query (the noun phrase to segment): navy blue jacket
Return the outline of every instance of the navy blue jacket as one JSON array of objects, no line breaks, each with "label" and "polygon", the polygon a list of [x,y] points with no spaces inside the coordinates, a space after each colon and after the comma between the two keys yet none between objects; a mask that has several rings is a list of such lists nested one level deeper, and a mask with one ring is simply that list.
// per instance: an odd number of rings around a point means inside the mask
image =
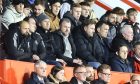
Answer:
[{"label": "navy blue jacket", "polygon": [[111,67],[112,71],[126,72],[132,73],[133,71],[132,65],[130,61],[128,59],[124,60],[122,59],[118,56],[114,56],[110,61],[110,63],[109,63]]}]

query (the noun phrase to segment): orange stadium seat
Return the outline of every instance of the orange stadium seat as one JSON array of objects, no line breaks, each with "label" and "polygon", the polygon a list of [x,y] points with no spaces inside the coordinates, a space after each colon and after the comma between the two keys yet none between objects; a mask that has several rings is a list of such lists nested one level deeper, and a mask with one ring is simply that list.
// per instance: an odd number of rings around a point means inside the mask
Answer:
[{"label": "orange stadium seat", "polygon": [[[0,84],[24,84],[24,81],[28,79],[30,77],[30,73],[34,70],[34,65],[33,63],[25,62],[10,60],[1,60],[0,63]],[[130,77],[132,73],[128,73],[116,72],[112,72],[111,81],[111,83],[109,84],[124,84],[124,83],[129,81],[130,79]],[[63,68],[65,69],[65,75],[68,81],[69,80],[70,80],[73,75],[73,67],[67,67]],[[52,65],[48,65],[47,72],[46,74],[48,75],[49,74],[51,69],[54,66]],[[96,77],[97,79],[97,74]]]}]

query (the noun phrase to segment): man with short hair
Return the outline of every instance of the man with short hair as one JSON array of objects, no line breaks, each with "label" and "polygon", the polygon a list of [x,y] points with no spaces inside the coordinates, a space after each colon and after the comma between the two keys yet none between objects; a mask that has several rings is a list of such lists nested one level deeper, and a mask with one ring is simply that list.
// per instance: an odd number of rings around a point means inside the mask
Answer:
[{"label": "man with short hair", "polygon": [[133,39],[134,37],[133,41],[139,41],[140,39],[140,32],[139,23],[137,21],[138,16],[137,18],[138,14],[138,11],[134,8],[129,8],[126,13],[127,15],[127,19],[124,19],[124,20],[121,25],[121,28],[124,24],[131,25],[134,33],[134,36]]},{"label": "man with short hair", "polygon": [[34,64],[34,72],[31,73],[31,77],[26,81],[26,84],[49,84],[49,81],[46,76],[47,66],[47,64],[43,61],[40,60],[38,61]]},{"label": "man with short hair", "polygon": [[78,58],[76,56],[76,50],[75,45],[73,41],[73,39],[70,33],[71,29],[71,23],[69,19],[65,18],[63,18],[62,20],[61,18],[60,25],[60,30],[53,33],[53,39],[54,41],[53,46],[55,50],[55,54],[57,58],[62,59],[66,62],[68,66],[72,66],[81,65],[82,63],[82,61]]},{"label": "man with short hair", "polygon": [[115,7],[113,10],[116,15],[117,15],[116,20],[116,26],[117,34],[120,33],[121,24],[124,19],[125,15],[125,13],[123,9],[119,7]]},{"label": "man with short hair", "polygon": [[60,26],[59,28],[59,24],[60,18],[59,20],[58,15],[60,10],[61,4],[60,0],[51,0],[50,3],[50,7],[51,5],[50,12],[47,8],[47,11],[45,13],[49,16],[50,22],[50,31],[53,32],[57,30],[59,30]]},{"label": "man with short hair", "polygon": [[86,82],[86,70],[85,66],[81,65],[80,66],[74,67],[73,72],[74,77],[72,77],[72,79],[70,81],[71,84],[90,84]]},{"label": "man with short hair", "polygon": [[91,10],[90,8],[90,4],[87,2],[81,2],[80,4],[82,9],[80,18],[79,19],[83,24],[85,20],[89,19]]},{"label": "man with short hair", "polygon": [[112,41],[114,37],[115,38],[117,30],[116,32],[116,20],[117,16],[115,12],[112,10],[111,11],[107,16],[107,22],[109,25],[109,29],[107,37],[107,38],[108,39],[110,46]]},{"label": "man with short hair", "polygon": [[9,29],[8,26],[12,23],[16,23],[21,21],[25,18],[25,14],[23,13],[24,5],[24,0],[13,0],[12,5],[8,6],[2,17],[2,23],[4,27],[4,30],[6,27],[7,31]]},{"label": "man with short hair", "polygon": [[71,29],[73,33],[73,29],[80,25],[81,25],[81,23],[79,19],[81,15],[81,10],[82,12],[81,5],[77,3],[75,4],[73,4],[71,10],[71,11],[66,12],[63,17],[64,18],[68,18],[71,22]]},{"label": "man with short hair", "polygon": [[96,24],[95,29],[96,33],[95,34],[93,42],[93,49],[94,55],[97,61],[98,62],[102,64],[105,63],[105,64],[108,63],[108,59],[110,58],[110,47],[107,37],[109,29],[109,27],[108,23],[101,21],[100,21]]},{"label": "man with short hair", "polygon": [[110,83],[111,75],[111,67],[110,66],[106,64],[103,64],[99,66],[97,70],[98,78],[98,79],[92,81],[91,84],[109,84]]},{"label": "man with short hair", "polygon": [[88,65],[84,66],[86,67],[86,71],[87,75],[86,73],[87,78],[86,76],[86,81],[90,84],[90,82],[94,80],[95,78],[95,71],[92,66]]},{"label": "man with short hair", "polygon": [[35,16],[36,17],[43,13],[44,13],[45,8],[42,2],[40,1],[36,1],[34,5],[33,13],[34,11],[33,16]]}]

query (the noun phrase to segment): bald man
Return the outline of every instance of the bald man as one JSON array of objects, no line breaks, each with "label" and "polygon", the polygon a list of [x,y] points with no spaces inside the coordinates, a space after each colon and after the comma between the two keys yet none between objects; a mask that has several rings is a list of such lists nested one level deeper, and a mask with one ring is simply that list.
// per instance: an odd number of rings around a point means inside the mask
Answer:
[{"label": "bald man", "polygon": [[16,60],[25,61],[32,62],[30,61],[40,60],[40,57],[41,59],[44,55],[45,57],[45,47],[42,39],[41,36],[40,36],[36,34],[31,33],[29,29],[30,29],[30,26],[28,21],[22,21],[18,24],[20,24],[19,26],[15,27],[15,29],[10,30],[6,33],[5,38],[5,48],[7,55],[8,53],[8,58],[11,59]]}]

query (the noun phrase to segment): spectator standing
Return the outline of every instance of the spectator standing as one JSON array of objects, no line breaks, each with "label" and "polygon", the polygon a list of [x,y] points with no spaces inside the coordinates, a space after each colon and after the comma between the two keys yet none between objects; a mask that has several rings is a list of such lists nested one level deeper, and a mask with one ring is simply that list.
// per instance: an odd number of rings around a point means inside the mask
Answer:
[{"label": "spectator standing", "polygon": [[127,19],[126,19],[122,22],[121,27],[125,24],[130,25],[131,25],[131,26],[133,30],[134,35],[133,39],[134,43],[135,41],[139,41],[140,39],[140,32],[139,23],[137,21],[137,17],[138,19],[137,14],[138,16],[138,11],[137,10],[133,8],[129,8],[126,13],[127,15]]}]

